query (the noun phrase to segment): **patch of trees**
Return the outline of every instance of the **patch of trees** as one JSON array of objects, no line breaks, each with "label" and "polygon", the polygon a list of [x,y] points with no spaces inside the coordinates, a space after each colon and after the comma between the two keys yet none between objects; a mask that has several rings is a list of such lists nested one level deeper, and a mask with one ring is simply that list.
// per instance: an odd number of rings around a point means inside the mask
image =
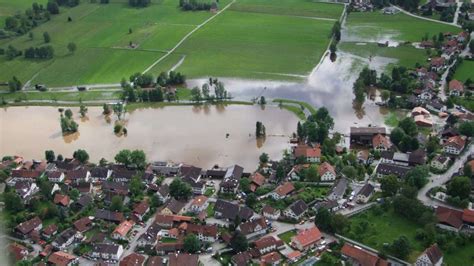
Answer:
[{"label": "patch of trees", "polygon": [[57,4],[48,4],[46,8],[42,5],[37,3],[33,3],[31,7],[25,10],[24,13],[19,13],[5,18],[4,29],[7,31],[14,32],[18,34],[24,34],[33,28],[49,20],[50,18],[50,14],[59,14],[59,9],[57,8]]},{"label": "patch of trees", "polygon": [[377,80],[377,74],[375,70],[370,70],[370,69],[366,67],[360,72],[359,76],[353,85],[353,90],[355,97],[356,102],[361,103],[363,103],[365,99],[366,88],[369,86],[372,86],[376,84]]},{"label": "patch of trees", "polygon": [[135,150],[131,151],[126,149],[125,150],[121,150],[114,158],[117,163],[124,164],[126,167],[131,168],[135,168],[141,170],[145,169],[146,163],[146,154],[141,150]]},{"label": "patch of trees", "polygon": [[[306,121],[302,124],[298,121],[297,128],[297,133],[298,137],[302,140],[306,140],[310,142],[315,142],[323,144],[323,152],[327,151],[333,155],[334,151],[331,153],[331,147],[336,143],[330,143],[331,140],[328,138],[329,130],[333,128],[334,124],[333,118],[329,114],[328,110],[324,106],[323,108],[318,109],[315,114],[309,115]],[[326,144],[326,148],[324,147]]]},{"label": "patch of trees", "polygon": [[470,186],[471,182],[469,177],[465,176],[455,176],[450,182],[447,187],[447,194],[449,195],[448,202],[456,206],[463,207],[461,208],[466,208],[469,202],[470,188]]},{"label": "patch of trees", "polygon": [[73,158],[84,164],[85,163],[89,160],[89,155],[86,151],[82,149],[77,149],[73,154]]},{"label": "patch of trees", "polygon": [[10,92],[13,92],[18,91],[22,89],[22,84],[20,80],[15,76],[13,76],[11,80],[8,83],[9,88]]},{"label": "patch of trees", "polygon": [[452,22],[453,22],[455,13],[456,11],[456,7],[447,7],[449,8],[445,8],[441,13],[440,18],[441,21]]},{"label": "patch of trees", "polygon": [[172,183],[170,185],[170,195],[176,199],[178,200],[182,200],[182,199],[186,200],[192,196],[192,190],[191,186],[187,183],[186,183],[180,180],[182,179],[174,179]]},{"label": "patch of trees", "polygon": [[325,208],[320,208],[317,212],[315,216],[315,225],[322,230],[326,232],[339,234],[343,233],[349,224],[347,218],[341,214],[336,214],[329,212],[329,210]]},{"label": "patch of trees", "polygon": [[180,0],[179,2],[179,6],[182,10],[187,11],[193,11],[206,10],[210,10],[212,5],[210,2],[203,2],[196,0]]},{"label": "patch of trees", "polygon": [[100,4],[108,4],[110,1],[111,0],[100,0]]},{"label": "patch of trees", "polygon": [[60,6],[63,6],[74,7],[78,5],[79,5],[80,1],[81,0],[54,0],[50,2],[54,2],[56,3]]},{"label": "patch of trees", "polygon": [[418,86],[416,79],[409,75],[409,71],[405,67],[401,66],[399,67],[395,67],[392,69],[391,76],[389,76],[383,73],[381,75],[377,85],[381,88],[387,90],[400,93],[401,94],[405,94],[410,93]]},{"label": "patch of trees", "polygon": [[10,45],[9,45],[5,51],[5,55],[7,60],[12,60],[17,57],[22,55],[22,52],[16,49],[14,46]]},{"label": "patch of trees", "polygon": [[24,53],[24,57],[27,59],[50,59],[54,57],[54,50],[52,46],[50,45],[44,45],[46,46],[36,47],[32,47],[25,49]]},{"label": "patch of trees", "polygon": [[400,6],[404,9],[408,11],[417,11],[419,6],[420,0],[390,0],[390,3]]},{"label": "patch of trees", "polygon": [[185,83],[186,79],[185,75],[181,74],[180,72],[170,71],[169,74],[166,72],[161,72],[156,81],[157,84],[162,87],[168,86],[172,86],[181,85]]},{"label": "patch of trees", "polygon": [[128,1],[129,5],[129,6],[136,7],[147,7],[150,3],[152,1],[148,0],[130,0]]},{"label": "patch of trees", "polygon": [[417,137],[418,130],[416,124],[412,118],[408,117],[399,122],[399,126],[392,130],[390,138],[393,144],[397,146],[402,152],[412,151],[418,149],[420,145],[419,144]]},{"label": "patch of trees", "polygon": [[[218,81],[218,79],[209,78],[209,82],[202,85],[200,90],[199,87],[194,87],[191,91],[191,97],[194,102],[206,101],[212,102],[216,101],[220,101],[228,99],[231,99],[231,95],[227,91],[225,87],[223,82]],[[214,94],[210,94],[212,89],[214,90]]]},{"label": "patch of trees", "polygon": [[60,122],[62,133],[65,134],[74,133],[78,131],[78,129],[79,125],[75,122],[72,116],[73,116],[72,110],[68,109],[64,111],[64,115],[62,111],[60,115]]},{"label": "patch of trees", "polygon": [[256,123],[256,136],[257,138],[261,137],[265,137],[266,135],[266,129],[262,122],[258,121]]},{"label": "patch of trees", "polygon": [[390,4],[389,0],[372,0],[371,2],[374,6],[375,8],[380,9],[381,9],[390,5]]}]

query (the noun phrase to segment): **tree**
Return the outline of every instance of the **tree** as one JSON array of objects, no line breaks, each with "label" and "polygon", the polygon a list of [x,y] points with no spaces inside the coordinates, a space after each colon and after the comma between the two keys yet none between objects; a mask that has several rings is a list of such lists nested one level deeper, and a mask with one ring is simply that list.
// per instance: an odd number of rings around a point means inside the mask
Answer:
[{"label": "tree", "polygon": [[82,104],[80,106],[80,110],[79,112],[81,116],[81,117],[85,117],[88,111],[88,108]]},{"label": "tree", "polygon": [[337,258],[333,256],[329,255],[331,254],[327,252],[324,252],[321,256],[321,258],[319,262],[316,264],[321,265],[330,265],[335,266],[342,265],[341,261]]},{"label": "tree", "polygon": [[140,195],[143,194],[144,188],[144,186],[140,177],[138,175],[131,178],[130,185],[129,184],[130,193],[135,197]]},{"label": "tree", "polygon": [[51,40],[51,38],[48,32],[44,32],[43,34],[43,38],[45,43],[49,43]]},{"label": "tree", "polygon": [[185,199],[185,200],[189,198],[192,194],[192,189],[190,185],[186,183],[185,183],[179,179],[174,179],[169,188],[170,190],[170,195],[176,199],[178,200]]},{"label": "tree", "polygon": [[426,166],[418,166],[407,172],[405,178],[410,186],[414,186],[418,189],[420,189],[428,182],[429,170]]},{"label": "tree", "polygon": [[200,248],[201,244],[199,240],[195,234],[188,234],[184,239],[184,250],[189,253],[195,253],[199,251],[201,247]]},{"label": "tree", "polygon": [[251,181],[247,178],[242,178],[239,182],[239,186],[240,188],[243,192],[248,193],[250,192],[250,187]]},{"label": "tree", "polygon": [[65,113],[65,117],[68,119],[72,119],[73,114],[71,110],[72,109],[66,109],[64,115]]},{"label": "tree", "polygon": [[262,153],[259,157],[260,164],[264,165],[264,164],[268,163],[269,159],[269,155],[266,153]]},{"label": "tree", "polygon": [[59,14],[59,9],[58,5],[56,1],[48,1],[47,6],[47,11],[48,9],[49,13],[54,14]]},{"label": "tree", "polygon": [[87,152],[86,151],[82,149],[77,149],[73,154],[73,158],[77,159],[79,162],[84,163],[88,161],[89,160],[89,156]]},{"label": "tree", "polygon": [[80,194],[79,190],[75,188],[73,188],[69,193],[69,195],[73,201],[75,201],[79,198]]},{"label": "tree", "polygon": [[233,250],[238,253],[238,252],[242,252],[247,250],[248,248],[248,242],[245,236],[239,232],[237,231],[236,231],[230,241],[230,244]]},{"label": "tree", "polygon": [[382,101],[386,102],[390,97],[390,91],[386,90],[382,90],[381,95],[381,97]]},{"label": "tree", "polygon": [[398,127],[393,130],[392,131],[390,135],[390,139],[397,147],[399,143],[400,143],[403,138],[405,134],[401,128]]},{"label": "tree", "polygon": [[34,33],[33,32],[29,32],[29,36],[28,34],[30,40],[33,40],[34,38]]},{"label": "tree", "polygon": [[266,104],[266,100],[264,96],[261,96],[260,99],[259,104],[264,105]]},{"label": "tree", "polygon": [[197,102],[199,103],[202,99],[201,91],[198,86],[194,87],[191,91],[191,97],[192,101]]},{"label": "tree", "polygon": [[50,150],[46,150],[45,153],[45,158],[47,161],[48,162],[53,162],[55,159],[55,155],[54,151]]},{"label": "tree", "polygon": [[74,42],[70,42],[69,44],[68,42],[67,48],[70,53],[74,53],[76,51],[77,47],[75,43]]},{"label": "tree", "polygon": [[122,198],[118,195],[116,195],[112,197],[110,206],[110,210],[113,211],[122,211],[123,207],[123,202]]},{"label": "tree", "polygon": [[395,196],[400,188],[400,184],[396,176],[392,175],[388,175],[388,176],[383,177],[380,182],[383,196],[387,197],[394,196]]},{"label": "tree", "polygon": [[253,193],[249,193],[251,194],[248,194],[246,199],[245,202],[245,203],[248,207],[253,208],[257,202],[257,196]]},{"label": "tree", "polygon": [[146,164],[146,154],[141,150],[135,150],[130,153],[130,164],[136,168],[140,170],[142,170],[145,168]]},{"label": "tree", "polygon": [[406,259],[410,253],[411,252],[411,248],[410,243],[407,237],[405,236],[400,236],[398,239],[394,240],[390,247],[391,252],[397,257],[401,259]]},{"label": "tree", "polygon": [[117,163],[120,163],[125,165],[129,165],[131,161],[131,151],[126,149],[118,152],[114,158]]},{"label": "tree", "polygon": [[402,128],[405,133],[409,136],[416,136],[417,132],[417,127],[415,122],[412,117],[407,117],[399,122],[399,127]]},{"label": "tree", "polygon": [[455,176],[448,185],[447,188],[447,194],[451,196],[452,197],[459,197],[461,200],[469,198],[470,190],[470,180],[468,177],[464,176]]},{"label": "tree", "polygon": [[5,208],[6,210],[11,212],[14,213],[18,212],[24,209],[24,207],[20,197],[14,192],[6,192],[4,195]]},{"label": "tree", "polygon": [[265,127],[262,122],[258,121],[256,123],[256,135],[257,139],[259,137],[265,137],[266,135],[266,131]]},{"label": "tree", "polygon": [[357,177],[357,171],[353,166],[349,165],[347,166],[346,166],[342,169],[342,173],[347,177],[352,179]]},{"label": "tree", "polygon": [[22,86],[22,83],[18,80],[16,76],[13,76],[11,80],[8,83],[10,91],[11,92],[13,92],[21,90]]},{"label": "tree", "polygon": [[459,126],[459,132],[463,135],[469,137],[469,138],[474,136],[474,122],[472,121],[465,121],[467,122],[462,122]]},{"label": "tree", "polygon": [[315,225],[319,228],[325,231],[331,231],[331,214],[328,209],[324,208],[320,208],[316,214],[315,217]]}]

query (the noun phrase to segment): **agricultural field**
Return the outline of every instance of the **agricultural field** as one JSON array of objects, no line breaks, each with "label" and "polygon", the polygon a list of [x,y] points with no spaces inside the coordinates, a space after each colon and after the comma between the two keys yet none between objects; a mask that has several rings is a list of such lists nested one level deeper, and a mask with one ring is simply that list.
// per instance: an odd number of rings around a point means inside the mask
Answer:
[{"label": "agricultural field", "polygon": [[472,79],[470,80],[474,81],[474,70],[473,72],[474,66],[474,61],[464,60],[457,68],[453,78],[461,81],[464,82],[468,79]]},{"label": "agricultural field", "polygon": [[396,59],[397,63],[393,63],[389,64],[388,69],[390,69],[390,65],[404,66],[408,68],[414,68],[417,62],[421,65],[427,64],[428,55],[427,55],[425,50],[421,49],[418,49],[411,45],[400,45],[396,47],[380,47],[375,43],[368,43],[360,44],[352,42],[342,42],[338,47],[340,51],[347,52],[359,56],[366,58],[373,57],[383,57],[387,58]]},{"label": "agricultural field", "polygon": [[372,12],[353,12],[347,17],[346,28],[343,33],[343,36],[350,41],[359,42],[374,42],[390,40],[400,42],[408,41],[409,42],[420,42],[422,37],[424,37],[427,33],[430,38],[434,35],[438,35],[441,32],[447,32],[458,33],[462,29],[452,26],[428,21],[412,17],[402,13],[400,13],[393,15],[385,15],[379,11]]},{"label": "agricultural field", "polygon": [[23,10],[27,8],[32,6],[31,5],[33,1],[31,0],[0,0],[0,27],[4,28],[5,17],[10,16],[15,14],[19,11],[25,11]]},{"label": "agricultural field", "polygon": [[[39,83],[52,87],[72,85],[106,83],[116,83],[135,72],[142,72],[163,56],[193,30],[215,14],[208,12],[185,12],[180,10],[176,0],[156,0],[147,8],[132,8],[127,6],[126,1],[117,0],[105,5],[83,1],[79,6],[72,8],[61,8],[61,14],[53,16],[51,20],[33,29],[33,41],[26,34],[13,39],[0,40],[0,47],[5,48],[10,44],[22,52],[26,48],[44,45],[43,32],[49,32],[55,53],[54,58],[49,60],[26,60],[22,56],[8,62],[4,56],[0,56],[0,81],[4,82],[16,76],[24,83],[30,79],[32,84]],[[283,0],[277,4],[268,0],[236,0],[229,8],[190,35],[174,52],[168,55],[150,71],[154,74],[169,70],[174,67],[191,78],[213,76],[289,80],[300,79],[309,73],[317,63],[327,47],[332,26],[342,13],[343,5],[321,3],[304,0]],[[22,12],[32,4],[31,0],[10,1],[0,0],[1,16],[10,15],[17,10]],[[78,49],[72,54],[66,49],[69,42],[74,42]],[[223,10],[232,0],[221,0],[218,7]]]}]

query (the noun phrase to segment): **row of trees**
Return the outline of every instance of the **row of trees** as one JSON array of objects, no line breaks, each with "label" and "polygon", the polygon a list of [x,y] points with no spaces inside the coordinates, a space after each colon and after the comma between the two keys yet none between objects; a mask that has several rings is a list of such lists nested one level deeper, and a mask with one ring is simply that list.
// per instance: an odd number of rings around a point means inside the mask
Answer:
[{"label": "row of trees", "polygon": [[51,14],[58,14],[59,10],[55,2],[48,3],[46,9],[43,5],[36,3],[32,4],[31,8],[26,9],[24,13],[18,13],[12,16],[5,17],[5,24],[4,29],[7,31],[14,32],[18,34],[24,34],[33,28],[49,20]]},{"label": "row of trees", "polygon": [[[185,84],[186,78],[183,74],[179,73],[181,72],[170,71],[169,74],[166,72],[161,72],[159,76],[157,77],[156,81],[156,85],[163,87],[168,86],[173,86]],[[148,88],[154,86],[154,79],[153,75],[146,73],[143,74],[138,72],[129,77],[129,82],[133,84],[134,87]],[[125,79],[122,79],[121,85],[124,87],[128,84]]]},{"label": "row of trees", "polygon": [[[78,130],[79,125],[75,122],[73,118],[73,114],[71,110],[70,109],[64,110],[61,108],[60,110],[59,108],[60,114],[60,121],[61,129],[63,134],[68,134],[77,132]],[[64,114],[63,115],[63,110],[64,112]]]},{"label": "row of trees", "polygon": [[[25,58],[52,58],[54,55],[54,49],[50,46],[46,45],[48,46],[44,46],[37,48],[32,47],[25,49],[24,56],[25,54]],[[1,54],[5,54],[6,59],[8,60],[12,60],[17,57],[22,55],[24,53],[11,45],[9,45],[6,50],[0,50]],[[44,32],[43,34],[44,42],[48,44],[51,40],[51,38],[48,32]],[[30,33],[30,39],[34,38],[32,33]],[[68,44],[68,48],[69,50],[69,46]]]},{"label": "row of trees", "polygon": [[[210,78],[210,83],[204,83],[201,88],[197,87],[197,86],[192,89],[191,92],[191,97],[192,101],[196,102],[207,101],[213,102],[217,100],[218,101],[219,101],[231,98],[230,94],[226,90],[223,82],[217,81],[217,79],[214,79]],[[214,94],[210,94],[212,89],[214,90]]]},{"label": "row of trees", "polygon": [[152,1],[148,0],[129,0],[128,2],[130,6],[135,7],[147,7],[150,3]]},{"label": "row of trees", "polygon": [[212,5],[212,4],[208,2],[203,2],[196,0],[180,0],[179,2],[179,6],[182,10],[187,11],[210,10]]},{"label": "row of trees", "polygon": [[25,49],[24,53],[24,57],[27,59],[50,59],[54,57],[54,50],[52,46],[50,45],[45,45],[47,46],[36,47],[32,47]]}]

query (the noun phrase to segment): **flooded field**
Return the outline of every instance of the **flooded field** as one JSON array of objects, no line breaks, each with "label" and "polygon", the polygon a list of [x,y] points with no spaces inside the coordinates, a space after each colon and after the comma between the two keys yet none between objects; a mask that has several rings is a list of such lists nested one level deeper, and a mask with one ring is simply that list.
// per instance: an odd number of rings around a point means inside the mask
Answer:
[{"label": "flooded field", "polygon": [[[170,160],[189,163],[204,167],[210,167],[216,164],[225,166],[236,163],[250,170],[255,169],[260,154],[265,152],[275,159],[281,158],[283,150],[289,147],[289,136],[295,131],[297,119],[292,113],[269,106],[263,109],[259,106],[231,105],[233,106],[210,106],[202,107],[180,106],[139,109],[125,115],[126,126],[128,130],[128,136],[117,137],[113,132],[114,116],[108,119],[101,113],[103,108],[89,107],[88,119],[79,119],[78,108],[73,108],[75,121],[79,123],[79,133],[63,137],[60,128],[58,108],[52,107],[12,107],[0,110],[0,155],[17,154],[29,159],[44,157],[44,151],[50,149],[66,157],[71,156],[76,149],[85,149],[90,154],[92,162],[97,162],[103,157],[110,161],[120,149],[141,149],[145,151],[149,160]],[[262,121],[266,128],[267,136],[265,140],[255,140],[255,121]]]}]

